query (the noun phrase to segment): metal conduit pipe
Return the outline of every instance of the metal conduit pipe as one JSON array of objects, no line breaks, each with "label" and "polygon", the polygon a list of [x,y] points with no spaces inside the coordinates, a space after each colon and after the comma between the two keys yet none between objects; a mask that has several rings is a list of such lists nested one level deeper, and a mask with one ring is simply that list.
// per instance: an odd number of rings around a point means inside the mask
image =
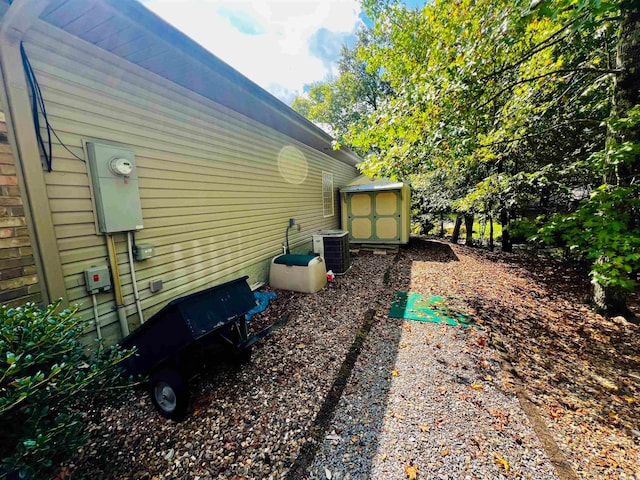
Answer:
[{"label": "metal conduit pipe", "polygon": [[115,242],[113,235],[107,234],[106,236],[109,260],[113,279],[114,293],[116,303],[117,313],[123,336],[126,337],[129,333],[129,328],[125,310],[125,309],[120,280],[120,275],[118,266]]},{"label": "metal conduit pipe", "polygon": [[92,295],[91,293],[93,307],[94,317],[95,324],[97,337],[99,341],[102,341],[101,329],[98,311],[98,306],[97,302],[96,295],[94,292]]},{"label": "metal conduit pipe", "polygon": [[133,250],[132,232],[127,232],[127,246],[130,269],[130,273],[133,287],[134,296],[136,304],[136,307],[141,325],[144,323],[144,318],[140,300],[139,292],[137,286],[137,282],[134,265]]}]

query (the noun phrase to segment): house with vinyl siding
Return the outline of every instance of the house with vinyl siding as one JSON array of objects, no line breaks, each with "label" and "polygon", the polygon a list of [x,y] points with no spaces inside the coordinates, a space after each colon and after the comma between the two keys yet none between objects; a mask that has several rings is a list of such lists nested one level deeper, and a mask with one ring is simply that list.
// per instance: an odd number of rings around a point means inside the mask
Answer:
[{"label": "house with vinyl siding", "polygon": [[[102,337],[112,343],[175,298],[245,275],[254,286],[267,280],[270,260],[282,250],[290,217],[300,228],[288,231],[292,251],[309,252],[313,231],[340,227],[338,189],[356,178],[358,157],[347,149],[333,151],[330,137],[294,111],[133,0],[0,0],[0,302],[15,305],[31,300],[42,304],[62,298],[64,304],[80,303],[82,318],[97,319]],[[143,255],[133,257],[134,244]],[[106,273],[109,286],[101,288]]]}]

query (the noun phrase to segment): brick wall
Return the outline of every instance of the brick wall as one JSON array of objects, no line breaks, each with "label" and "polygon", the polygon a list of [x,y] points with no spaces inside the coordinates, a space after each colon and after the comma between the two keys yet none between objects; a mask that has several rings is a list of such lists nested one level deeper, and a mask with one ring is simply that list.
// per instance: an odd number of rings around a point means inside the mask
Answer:
[{"label": "brick wall", "polygon": [[4,116],[0,111],[0,304],[6,304],[16,306],[28,301],[41,303],[42,299],[28,230],[25,217],[23,204],[17,180],[15,165],[7,137],[7,130]]}]

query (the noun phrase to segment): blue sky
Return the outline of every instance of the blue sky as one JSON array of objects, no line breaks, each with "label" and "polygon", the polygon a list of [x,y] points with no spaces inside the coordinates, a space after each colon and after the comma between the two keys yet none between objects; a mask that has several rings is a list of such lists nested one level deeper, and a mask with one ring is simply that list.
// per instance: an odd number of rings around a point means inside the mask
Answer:
[{"label": "blue sky", "polygon": [[[252,80],[288,104],[311,83],[328,79],[335,75],[342,45],[352,45],[355,40],[355,32],[363,23],[364,15],[357,0],[143,0],[145,6]],[[409,7],[423,4],[425,0],[405,0]]]}]

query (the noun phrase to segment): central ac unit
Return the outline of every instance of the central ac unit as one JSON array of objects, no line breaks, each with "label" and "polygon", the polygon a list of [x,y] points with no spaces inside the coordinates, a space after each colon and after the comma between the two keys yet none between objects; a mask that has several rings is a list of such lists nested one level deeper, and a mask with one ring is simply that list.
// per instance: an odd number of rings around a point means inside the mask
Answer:
[{"label": "central ac unit", "polygon": [[318,255],[322,256],[325,260],[327,270],[332,270],[336,275],[344,274],[350,267],[350,258],[348,232],[343,230],[326,230],[313,233],[313,251]]}]

